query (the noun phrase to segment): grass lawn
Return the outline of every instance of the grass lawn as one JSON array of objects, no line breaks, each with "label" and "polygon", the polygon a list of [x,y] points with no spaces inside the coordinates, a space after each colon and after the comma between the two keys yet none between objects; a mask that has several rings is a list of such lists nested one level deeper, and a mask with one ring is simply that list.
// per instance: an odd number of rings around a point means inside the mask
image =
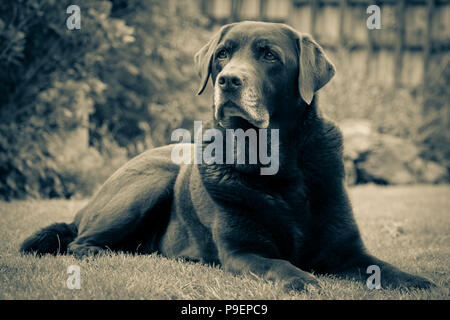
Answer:
[{"label": "grass lawn", "polygon": [[[85,204],[87,200],[51,200],[0,202],[0,299],[450,299],[450,186],[418,186],[384,187],[369,185],[351,188],[350,192],[356,218],[366,245],[372,253],[408,272],[424,276],[435,282],[439,287],[429,290],[368,290],[363,284],[324,276],[319,277],[323,290],[303,293],[283,292],[281,287],[271,282],[249,276],[234,276],[216,267],[170,260],[156,255],[140,256],[117,254],[79,260],[69,256],[47,256],[40,258],[19,255],[18,249],[23,239],[39,228],[58,221],[70,222],[75,212]],[[79,265],[81,270],[81,290],[71,290],[66,287],[67,269],[71,265]]]}]

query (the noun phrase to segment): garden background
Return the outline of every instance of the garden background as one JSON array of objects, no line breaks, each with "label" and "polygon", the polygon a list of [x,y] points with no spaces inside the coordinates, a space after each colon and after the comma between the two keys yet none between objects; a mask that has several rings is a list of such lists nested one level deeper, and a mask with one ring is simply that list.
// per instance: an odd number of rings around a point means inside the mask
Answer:
[{"label": "garden background", "polygon": [[[0,299],[351,299],[450,299],[450,189],[449,180],[450,158],[449,95],[450,1],[374,1],[381,9],[381,30],[368,30],[366,9],[373,1],[261,0],[72,0],[14,0],[0,3]],[[299,30],[312,33],[330,56],[337,68],[337,76],[319,92],[319,104],[324,113],[338,123],[344,135],[344,150],[347,179],[349,194],[364,243],[370,252],[408,272],[430,278],[438,287],[428,290],[368,290],[365,284],[326,276],[317,276],[322,289],[318,291],[285,292],[281,285],[246,274],[235,276],[218,267],[165,258],[155,254],[147,256],[111,252],[99,257],[81,260],[69,255],[37,257],[19,253],[19,247],[25,238],[40,228],[56,222],[71,222],[75,213],[86,205],[90,196],[116,168],[146,149],[169,143],[172,130],[180,127],[192,129],[193,121],[211,117],[212,91],[210,87],[202,96],[195,96],[199,83],[192,56],[224,22],[251,19],[286,22]],[[81,29],[68,30],[66,8],[76,3],[81,9]],[[79,265],[82,277],[80,290],[67,289],[67,267]]]},{"label": "garden background", "polygon": [[[449,95],[450,1],[375,1],[381,7],[381,30],[369,30],[366,26],[368,1],[227,0],[223,1],[183,0],[135,0],[87,1],[22,0],[0,2],[0,198],[7,200],[21,198],[65,198],[89,196],[113,171],[130,158],[149,148],[169,143],[172,130],[180,127],[192,129],[193,121],[210,117],[211,89],[203,96],[195,96],[199,80],[193,64],[193,55],[222,23],[247,19],[287,22],[300,30],[311,33],[325,48],[337,66],[337,76],[319,93],[319,105],[326,115],[338,122],[344,134],[346,165],[349,185],[371,182],[382,184],[440,183],[449,181],[450,155],[450,136]],[[71,4],[78,4],[81,10],[81,29],[68,30],[66,9]]]}]

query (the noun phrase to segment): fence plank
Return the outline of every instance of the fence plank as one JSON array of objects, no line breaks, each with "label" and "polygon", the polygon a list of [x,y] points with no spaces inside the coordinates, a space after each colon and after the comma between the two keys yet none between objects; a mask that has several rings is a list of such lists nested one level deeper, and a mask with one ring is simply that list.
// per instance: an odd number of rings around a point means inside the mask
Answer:
[{"label": "fence plank", "polygon": [[348,0],[341,0],[340,3],[340,13],[339,32],[339,45],[342,47],[344,47],[346,43],[346,37],[345,30],[344,26],[345,20],[348,4]]},{"label": "fence plank", "polygon": [[294,5],[291,14],[289,15],[289,19],[288,23],[293,27],[299,31],[302,32],[307,33],[311,33],[311,8],[310,6],[302,5],[300,6],[296,5],[295,7]]},{"label": "fence plank", "polygon": [[397,5],[396,12],[397,23],[395,51],[395,82],[396,86],[400,86],[402,68],[403,56],[404,43],[405,17],[405,10],[406,0],[399,0]]},{"label": "fence plank", "polygon": [[260,18],[264,20],[267,16],[267,8],[268,0],[260,0]]},{"label": "fence plank", "polygon": [[312,36],[315,36],[316,34],[316,22],[318,7],[318,0],[312,0],[310,1],[311,13],[311,21],[310,32]]},{"label": "fence plank", "polygon": [[[371,75],[373,74],[372,70],[374,58],[375,42],[375,34],[377,31],[376,29],[370,30],[366,27],[367,33],[368,44],[367,51],[367,56],[366,67],[365,71],[367,75]],[[368,0],[368,5],[370,5],[372,1]]]},{"label": "fence plank", "polygon": [[424,69],[423,76],[423,82],[426,83],[429,73],[428,74],[429,68],[429,62],[431,54],[432,46],[432,26],[433,16],[435,8],[435,0],[427,0],[427,5],[426,9],[427,11],[426,24],[426,28],[424,41],[423,60]]},{"label": "fence plank", "polygon": [[239,20],[241,15],[240,14],[242,10],[243,4],[243,0],[231,0],[231,17],[232,21],[237,21]]}]

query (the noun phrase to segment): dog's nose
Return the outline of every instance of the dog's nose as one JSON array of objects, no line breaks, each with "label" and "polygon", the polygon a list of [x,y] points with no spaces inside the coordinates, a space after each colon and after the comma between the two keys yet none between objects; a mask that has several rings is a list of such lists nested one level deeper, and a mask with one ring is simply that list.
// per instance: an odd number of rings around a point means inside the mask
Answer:
[{"label": "dog's nose", "polygon": [[218,81],[219,86],[224,90],[235,90],[239,89],[242,85],[242,80],[239,76],[231,74],[224,74],[219,76]]}]

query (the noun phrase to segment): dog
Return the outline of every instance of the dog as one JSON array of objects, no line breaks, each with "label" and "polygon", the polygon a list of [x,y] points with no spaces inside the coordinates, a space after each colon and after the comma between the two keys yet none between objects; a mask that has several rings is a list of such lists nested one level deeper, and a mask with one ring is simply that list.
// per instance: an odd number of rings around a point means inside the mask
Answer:
[{"label": "dog", "polygon": [[303,290],[310,286],[320,286],[314,274],[326,274],[366,281],[368,266],[380,267],[382,287],[428,288],[435,284],[424,278],[406,273],[370,255],[365,248],[355,221],[344,184],[343,139],[337,126],[321,115],[316,103],[316,92],[328,83],[335,74],[335,68],[321,47],[309,35],[300,33],[286,24],[246,21],[224,25],[194,57],[201,79],[198,95],[203,92],[210,78],[214,89],[213,115],[207,126],[224,133],[231,129],[256,129],[277,130],[279,137],[278,149],[279,167],[275,174],[261,175],[262,164],[196,163],[178,164],[171,160],[175,144],[149,150],[131,160],[110,177],[84,208],[79,211],[71,224],[57,223],[41,230],[25,240],[20,250],[26,253],[66,253],[82,256],[100,253],[107,249],[145,254],[157,252],[167,257],[180,258],[218,265],[235,274],[250,273],[281,283],[287,290]]}]

